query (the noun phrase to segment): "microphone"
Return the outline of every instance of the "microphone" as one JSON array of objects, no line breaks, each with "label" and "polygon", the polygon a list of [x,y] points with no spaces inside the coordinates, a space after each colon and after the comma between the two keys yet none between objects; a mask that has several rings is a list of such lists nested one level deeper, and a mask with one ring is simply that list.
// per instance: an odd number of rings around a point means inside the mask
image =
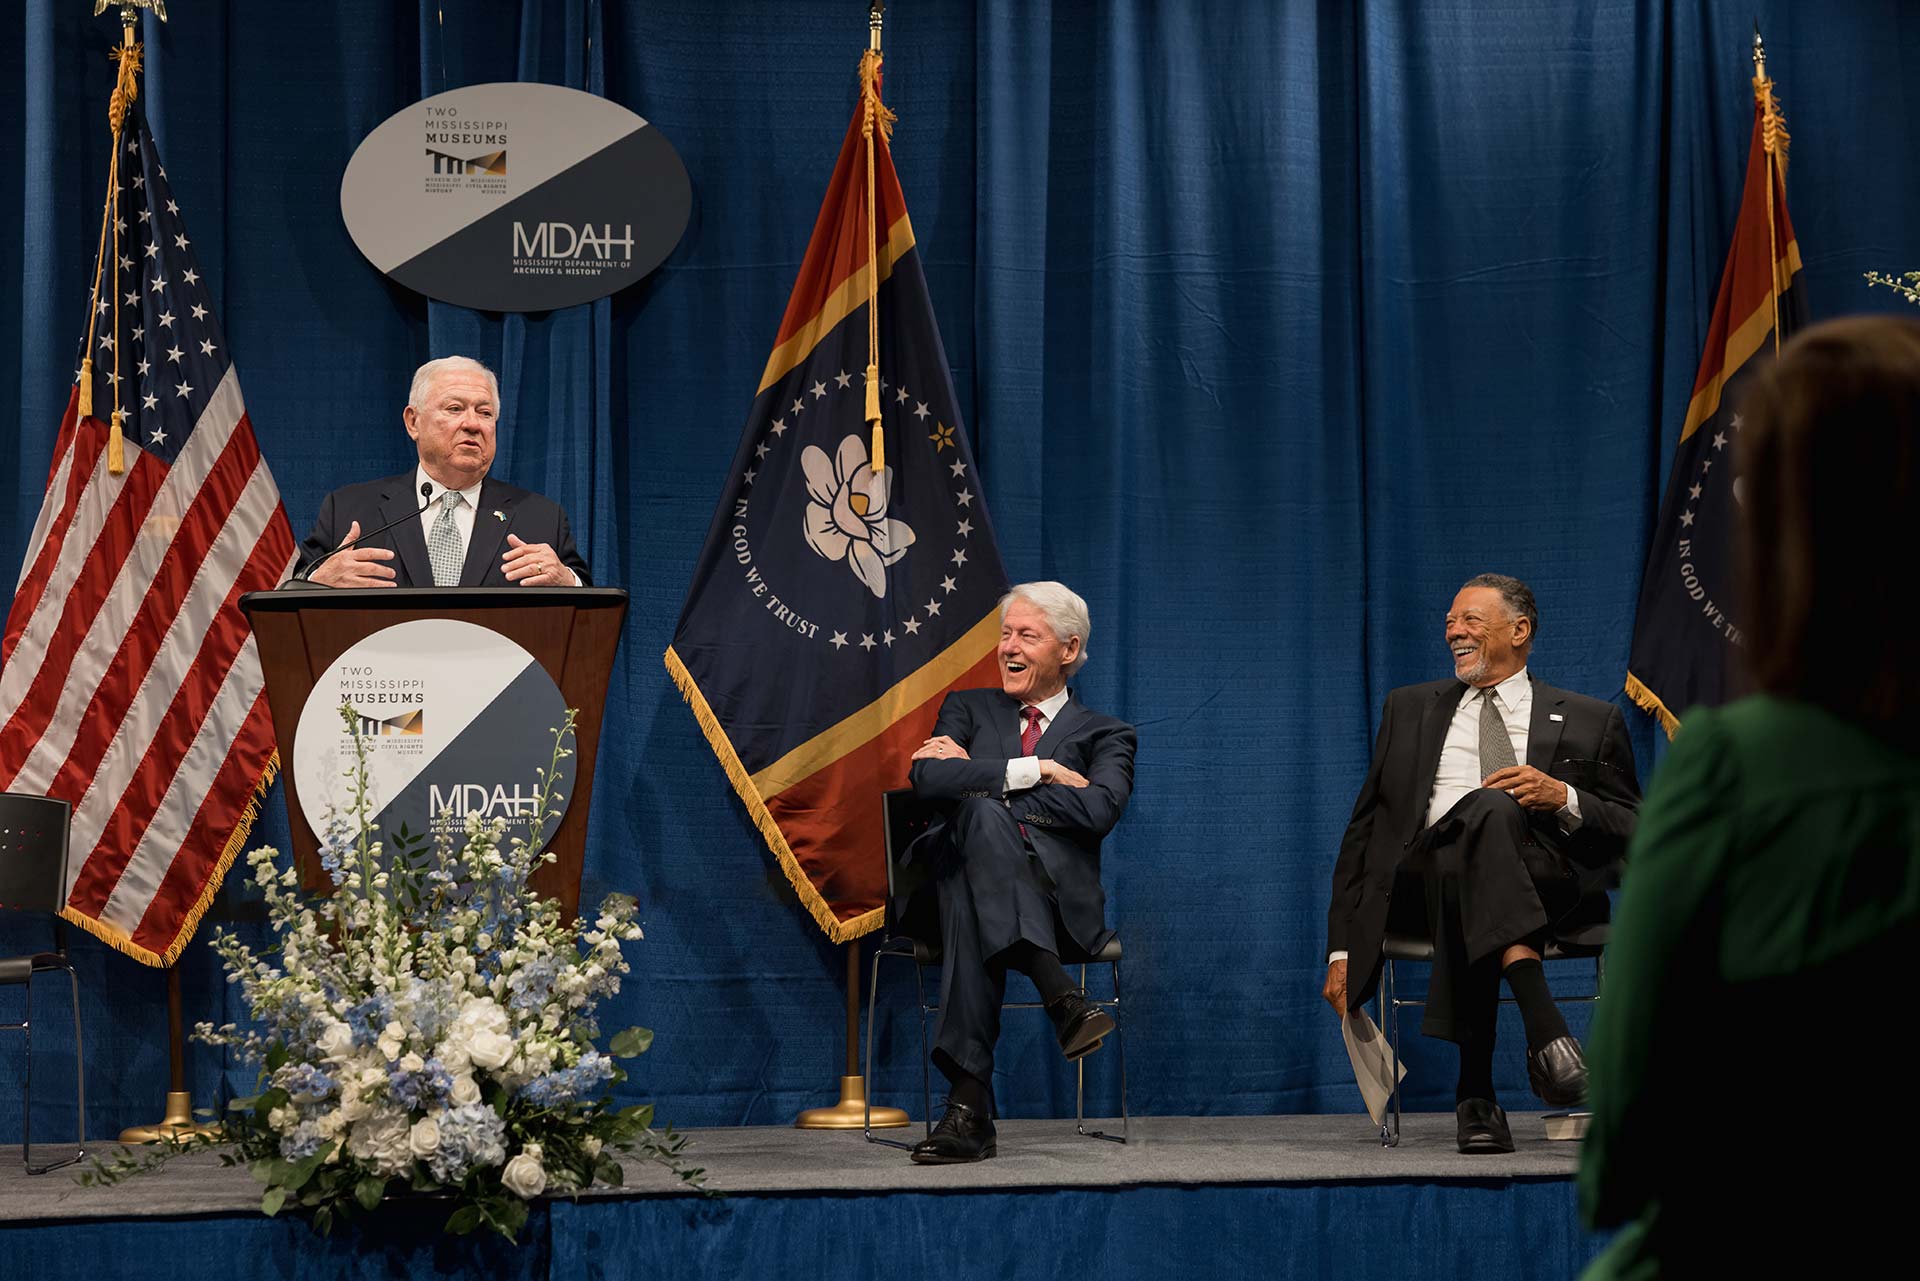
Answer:
[{"label": "microphone", "polygon": [[[392,529],[410,519],[417,519],[433,504],[433,481],[422,481],[419,491],[423,500],[419,508],[357,538],[353,545],[362,545],[371,539]],[[316,560],[302,571],[289,579],[282,589],[310,586],[329,586],[310,582],[312,573],[333,556],[344,550],[347,545],[343,543]]]}]

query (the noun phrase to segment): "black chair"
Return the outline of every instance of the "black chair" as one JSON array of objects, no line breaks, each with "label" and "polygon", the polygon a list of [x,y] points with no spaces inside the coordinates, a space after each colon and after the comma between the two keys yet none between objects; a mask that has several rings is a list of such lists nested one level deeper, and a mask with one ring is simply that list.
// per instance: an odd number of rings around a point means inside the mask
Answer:
[{"label": "black chair", "polygon": [[[882,794],[888,880],[888,898],[883,935],[872,966],[867,1021],[865,1080],[874,1082],[873,1054],[876,1004],[881,960],[891,958],[909,959],[914,963],[922,1047],[921,1056],[926,1133],[932,1133],[932,1110],[927,1025],[940,1006],[927,1000],[923,970],[941,963],[939,927],[926,867],[901,863],[912,841],[925,831],[939,811],[938,804],[918,799],[910,788],[890,790]],[[1129,1133],[1120,977],[1121,945],[1117,935],[1095,955],[1062,955],[1062,963],[1080,966],[1080,984],[1085,988],[1088,964],[1110,965],[1113,996],[1094,1001],[1112,1014],[1120,1074],[1122,1133],[1115,1135],[1085,1129],[1085,1055],[1077,1061],[1076,1132],[1081,1136],[1126,1144]],[[864,1137],[870,1142],[907,1149],[913,1145],[877,1135],[872,1128],[870,1090]],[[1002,1009],[1044,1009],[1043,1003],[1008,1001]],[[904,920],[895,920],[894,906],[907,903]]]},{"label": "black chair", "polygon": [[[1416,931],[1400,920],[1390,920],[1382,948],[1383,966],[1377,1000],[1382,1033],[1387,1045],[1391,1088],[1391,1110],[1379,1126],[1382,1146],[1397,1147],[1401,1137],[1402,1094],[1400,1083],[1398,1014],[1401,1007],[1424,1007],[1426,1000],[1398,996],[1394,968],[1396,962],[1432,963],[1435,944],[1423,921]],[[1610,938],[1610,924],[1605,920],[1552,928],[1542,951],[1542,962],[1591,958],[1595,968],[1595,991],[1590,995],[1555,995],[1556,1004],[1597,1002],[1605,971],[1604,949]],[[1406,895],[1397,883],[1394,898],[1401,901],[1423,902],[1423,895],[1412,885]],[[1603,888],[1618,888],[1620,869],[1617,864],[1609,871]],[[1565,1137],[1582,1137],[1585,1126],[1570,1122]],[[1584,1114],[1550,1114],[1555,1117],[1584,1118]],[[1513,998],[1502,996],[1501,1004],[1513,1004]],[[1559,1137],[1556,1126],[1549,1137]]]},{"label": "black chair", "polygon": [[[82,1054],[78,979],[67,955],[65,925],[58,914],[65,903],[70,806],[67,802],[40,796],[0,793],[0,907],[51,916],[53,951],[0,958],[0,986],[19,986],[24,990],[25,1012],[20,1023],[0,1024],[0,1030],[17,1030],[25,1033],[26,1051],[23,1094],[23,1159],[29,1174],[41,1174],[85,1159],[84,1059]],[[32,1074],[32,978],[39,972],[65,970],[72,988],[76,1061],[76,1111],[80,1149],[72,1158],[36,1167],[31,1160]]]}]

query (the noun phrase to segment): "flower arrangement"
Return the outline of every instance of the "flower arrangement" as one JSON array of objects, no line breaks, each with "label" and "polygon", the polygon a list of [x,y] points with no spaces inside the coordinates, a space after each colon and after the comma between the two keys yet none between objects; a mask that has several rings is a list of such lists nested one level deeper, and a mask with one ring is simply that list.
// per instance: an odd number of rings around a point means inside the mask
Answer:
[{"label": "flower arrangement", "polygon": [[342,709],[354,746],[350,814],[333,816],[320,855],[335,892],[316,899],[299,892],[296,872],[271,847],[253,851],[248,863],[265,896],[273,942],[259,952],[225,929],[212,942],[252,1014],[252,1026],[198,1024],[196,1039],[230,1047],[259,1069],[259,1092],[230,1102],[225,1122],[209,1133],[164,1140],[143,1159],[124,1151],[81,1176],[83,1184],[109,1184],[190,1151],[220,1147],[225,1164],[246,1163],[264,1186],[262,1212],[298,1208],[322,1231],[358,1212],[372,1212],[395,1193],[443,1194],[453,1202],[447,1230],[465,1234],[483,1225],[513,1239],[536,1196],[622,1182],[618,1151],[660,1161],[696,1187],[704,1174],[680,1162],[686,1139],[654,1128],[650,1106],[615,1107],[600,1088],[625,1077],[614,1060],[646,1052],[652,1034],[630,1027],[598,1050],[595,1010],[628,971],[621,944],[641,937],[631,897],[609,895],[594,918],[563,925],[559,904],[529,889],[529,875],[553,854],[536,854],[558,796],[557,769],[573,733],[573,712],[557,730],[551,764],[543,770],[530,835],[502,844],[505,824],[469,815],[458,851],[446,820],[433,840],[403,831],[384,843],[373,829],[365,742],[350,707]]},{"label": "flower arrangement", "polygon": [[1863,274],[1870,287],[1883,286],[1892,289],[1911,303],[1920,306],[1920,271],[1912,271],[1899,275],[1869,271]]}]

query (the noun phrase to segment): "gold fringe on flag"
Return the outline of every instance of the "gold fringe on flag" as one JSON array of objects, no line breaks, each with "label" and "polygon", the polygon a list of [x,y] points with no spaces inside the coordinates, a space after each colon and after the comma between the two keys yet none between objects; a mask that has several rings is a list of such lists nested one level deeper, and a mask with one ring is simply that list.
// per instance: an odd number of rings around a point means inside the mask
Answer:
[{"label": "gold fringe on flag", "polygon": [[884,908],[875,908],[843,921],[836,917],[827,901],[810,881],[744,767],[720,723],[677,653],[670,646],[664,653],[665,666],[726,773],[728,779],[806,910],[834,944],[849,943],[879,928],[884,920]]},{"label": "gold fringe on flag", "polygon": [[1679,720],[1656,694],[1636,677],[1629,673],[1625,683],[1625,691],[1633,702],[1658,720],[1670,741],[1681,725]]},{"label": "gold fringe on flag", "polygon": [[217,895],[230,869],[250,835],[266,793],[279,772],[280,760],[277,750],[269,759],[253,789],[252,798],[242,812],[197,902],[187,914],[173,941],[162,954],[133,942],[131,936],[107,923],[75,912],[71,907],[63,908],[60,916],[131,958],[152,967],[165,968],[174,965],[196,932],[199,923]]}]

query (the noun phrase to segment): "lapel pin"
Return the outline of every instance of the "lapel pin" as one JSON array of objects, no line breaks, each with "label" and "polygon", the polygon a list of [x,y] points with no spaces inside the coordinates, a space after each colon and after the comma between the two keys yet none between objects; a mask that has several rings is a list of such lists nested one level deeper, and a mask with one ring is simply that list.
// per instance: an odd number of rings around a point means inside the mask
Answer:
[{"label": "lapel pin", "polygon": [[1550,713],[1550,721],[1557,722],[1563,722],[1564,718],[1563,715],[1556,713]]},{"label": "lapel pin", "polygon": [[493,509],[491,513],[496,520],[504,522],[506,518],[502,510],[497,509]]}]

